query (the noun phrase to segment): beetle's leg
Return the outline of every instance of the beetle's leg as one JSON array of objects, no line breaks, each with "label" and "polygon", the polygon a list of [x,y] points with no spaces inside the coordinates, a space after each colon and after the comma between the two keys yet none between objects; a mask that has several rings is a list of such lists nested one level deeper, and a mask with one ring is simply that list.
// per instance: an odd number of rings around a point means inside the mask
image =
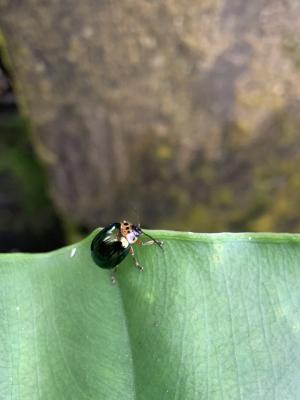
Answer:
[{"label": "beetle's leg", "polygon": [[144,269],[139,263],[135,257],[133,248],[134,247],[130,246],[130,254],[132,255],[134,262],[135,267],[139,269],[142,272]]},{"label": "beetle's leg", "polygon": [[163,241],[158,241],[150,240],[148,241],[140,243],[143,245],[150,245],[157,244],[161,247],[163,245]]},{"label": "beetle's leg", "polygon": [[116,282],[116,274],[118,266],[117,266],[113,268],[111,276],[112,283],[115,284]]},{"label": "beetle's leg", "polygon": [[142,242],[139,238],[135,243],[139,245],[151,245],[156,244],[160,246],[161,248],[163,244],[163,241],[155,240],[157,241],[151,240],[144,242]]}]

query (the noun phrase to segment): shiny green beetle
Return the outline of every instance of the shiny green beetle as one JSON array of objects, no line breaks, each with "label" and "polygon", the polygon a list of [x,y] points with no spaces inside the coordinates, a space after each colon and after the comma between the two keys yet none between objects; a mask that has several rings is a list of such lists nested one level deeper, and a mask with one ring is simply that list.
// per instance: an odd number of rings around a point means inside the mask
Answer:
[{"label": "shiny green beetle", "polygon": [[[129,253],[133,256],[135,266],[141,271],[143,271],[143,267],[139,264],[134,255],[132,244],[137,243],[143,245],[147,245],[156,244],[162,249],[163,242],[159,241],[142,231],[139,225],[135,225],[127,221],[124,221],[120,223],[113,223],[105,227],[96,235],[91,244],[91,251],[92,257],[95,263],[102,268],[107,269],[113,269],[112,274],[112,280],[115,284],[115,273],[118,266]],[[138,237],[143,234],[152,240],[143,243]]]}]

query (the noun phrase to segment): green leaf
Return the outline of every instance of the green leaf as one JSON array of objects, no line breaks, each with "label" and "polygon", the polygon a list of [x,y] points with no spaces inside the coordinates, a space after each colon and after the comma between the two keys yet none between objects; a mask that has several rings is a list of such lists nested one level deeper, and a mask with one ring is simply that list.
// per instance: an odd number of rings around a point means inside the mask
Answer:
[{"label": "green leaf", "polygon": [[163,253],[157,246],[136,247],[136,256],[145,269],[143,273],[132,267],[132,261],[129,255],[118,270],[116,286],[111,284],[110,271],[99,268],[92,262],[89,246],[95,233],[78,244],[45,254],[13,254],[0,256],[0,399],[25,400],[81,400],[90,399],[117,400],[136,399],[140,400],[259,399],[298,399],[300,391],[300,235],[275,234],[200,234],[152,231],[151,235],[165,242]]}]

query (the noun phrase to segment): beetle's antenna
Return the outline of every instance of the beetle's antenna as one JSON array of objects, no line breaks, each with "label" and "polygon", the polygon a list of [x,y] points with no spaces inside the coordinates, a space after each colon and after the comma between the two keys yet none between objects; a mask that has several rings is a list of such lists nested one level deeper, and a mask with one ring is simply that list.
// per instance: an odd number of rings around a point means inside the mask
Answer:
[{"label": "beetle's antenna", "polygon": [[161,250],[163,251],[163,246],[162,248],[163,243],[162,242],[157,240],[148,234],[141,230],[143,234],[150,238],[152,240],[153,240],[154,243],[158,245]]}]

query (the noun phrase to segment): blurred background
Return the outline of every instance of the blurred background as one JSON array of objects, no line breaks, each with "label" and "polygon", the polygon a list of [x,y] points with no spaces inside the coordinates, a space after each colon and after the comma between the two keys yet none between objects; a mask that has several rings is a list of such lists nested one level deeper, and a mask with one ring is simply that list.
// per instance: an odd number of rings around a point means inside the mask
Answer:
[{"label": "blurred background", "polygon": [[243,0],[156,0],[124,0],[120,2],[87,0],[76,3],[70,0],[45,2],[1,0],[0,8],[0,251],[46,251],[75,240],[96,228],[127,217],[145,227],[209,232],[230,231],[299,231],[300,173],[300,5],[298,0],[247,1]]}]

